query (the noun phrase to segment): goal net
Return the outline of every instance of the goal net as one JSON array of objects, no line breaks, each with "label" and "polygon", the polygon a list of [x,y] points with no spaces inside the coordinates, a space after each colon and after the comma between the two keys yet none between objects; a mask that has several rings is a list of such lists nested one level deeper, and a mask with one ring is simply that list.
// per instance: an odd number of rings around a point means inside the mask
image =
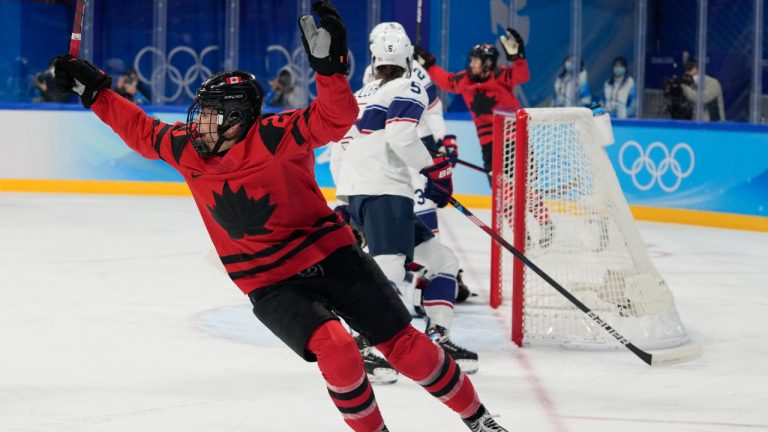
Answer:
[{"label": "goal net", "polygon": [[[643,349],[667,348],[687,343],[688,336],[676,310],[673,297],[666,283],[650,260],[615,174],[601,143],[603,138],[590,110],[585,108],[520,109],[517,113],[496,113],[494,131],[493,202],[493,228],[555,280],[637,346]],[[555,344],[579,348],[612,348],[621,346],[597,324],[506,250],[494,242],[492,247],[491,304],[495,307],[512,300],[512,338],[515,343]]]}]

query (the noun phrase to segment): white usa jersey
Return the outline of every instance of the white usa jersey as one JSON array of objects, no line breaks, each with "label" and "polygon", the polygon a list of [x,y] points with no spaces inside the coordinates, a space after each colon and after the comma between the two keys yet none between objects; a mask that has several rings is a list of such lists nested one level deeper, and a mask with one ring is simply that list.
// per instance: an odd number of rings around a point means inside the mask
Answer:
[{"label": "white usa jersey", "polygon": [[416,82],[406,78],[398,78],[381,85],[378,79],[367,84],[355,94],[360,110],[356,123],[341,141],[333,144],[331,159],[331,171],[337,188],[336,193],[339,200],[346,201],[349,195],[396,195],[412,198],[414,190],[411,181],[411,169],[419,170],[432,164],[432,158],[420,139],[416,129],[425,112],[428,102],[426,91]]},{"label": "white usa jersey", "polygon": [[[414,61],[412,64],[412,69],[410,79],[419,83],[426,92],[428,97],[428,101],[426,113],[423,121],[419,125],[418,131],[420,137],[424,137],[432,135],[437,142],[442,139],[446,133],[446,127],[443,115],[443,106],[440,99],[437,96],[437,88],[424,68],[419,63]],[[364,72],[363,79],[363,83],[366,84],[374,80],[371,65],[368,65]]]}]

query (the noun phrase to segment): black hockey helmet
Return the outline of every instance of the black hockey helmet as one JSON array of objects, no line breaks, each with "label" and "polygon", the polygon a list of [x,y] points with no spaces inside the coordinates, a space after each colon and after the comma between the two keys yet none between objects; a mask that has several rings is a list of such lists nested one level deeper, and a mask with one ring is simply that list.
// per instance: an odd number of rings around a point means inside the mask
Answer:
[{"label": "black hockey helmet", "polygon": [[495,45],[488,43],[484,43],[475,45],[470,52],[468,57],[471,59],[473,57],[479,58],[484,64],[484,65],[488,64],[490,69],[495,68],[499,57],[499,52]]},{"label": "black hockey helmet", "polygon": [[[471,50],[468,56],[468,64],[472,58],[477,58],[482,61],[483,71],[487,72],[495,69],[498,61],[499,53],[498,49],[492,43],[482,43],[474,46]],[[469,76],[475,80],[480,80],[482,76],[475,76],[472,72],[468,65],[467,71]]]},{"label": "black hockey helmet", "polygon": [[[193,147],[202,156],[210,156],[216,154],[225,140],[224,135],[228,130],[237,125],[242,125],[241,129],[236,137],[229,137],[238,140],[244,138],[261,113],[264,95],[264,90],[253,74],[246,72],[234,70],[217,73],[203,82],[197,91],[195,99],[188,111],[187,122],[187,131],[192,141]],[[201,134],[199,121],[203,112],[208,111],[211,124],[209,130],[215,130],[218,136],[216,140],[209,134]]]}]

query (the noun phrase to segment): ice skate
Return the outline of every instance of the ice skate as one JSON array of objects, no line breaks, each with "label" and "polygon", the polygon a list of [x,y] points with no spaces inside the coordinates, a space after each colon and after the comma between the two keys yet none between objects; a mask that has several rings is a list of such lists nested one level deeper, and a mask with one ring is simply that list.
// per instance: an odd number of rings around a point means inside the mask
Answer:
[{"label": "ice skate", "polygon": [[478,372],[478,354],[457,345],[450,340],[447,329],[438,325],[436,325],[429,328],[426,333],[433,341],[444,349],[454,360],[466,374],[472,374]]},{"label": "ice skate", "polygon": [[464,420],[465,423],[471,431],[476,432],[509,432],[495,422],[495,421],[488,411],[481,404],[480,415],[476,420]]},{"label": "ice skate", "polygon": [[369,381],[372,384],[392,384],[396,382],[398,378],[398,372],[382,357],[377,354],[365,338],[360,335],[356,335],[355,338],[360,353],[363,358],[365,371]]}]

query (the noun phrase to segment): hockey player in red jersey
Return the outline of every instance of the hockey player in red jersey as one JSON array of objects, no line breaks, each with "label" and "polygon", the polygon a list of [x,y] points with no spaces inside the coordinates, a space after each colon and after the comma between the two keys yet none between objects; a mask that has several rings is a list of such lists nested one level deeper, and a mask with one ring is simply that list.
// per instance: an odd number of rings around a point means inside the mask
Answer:
[{"label": "hockey player in red jersey", "polygon": [[[414,58],[426,68],[434,83],[445,90],[455,93],[461,93],[463,98],[473,117],[482,151],[483,162],[485,170],[490,173],[493,167],[493,110],[498,108],[516,111],[522,107],[514,94],[514,87],[529,80],[530,74],[525,54],[525,46],[522,37],[516,30],[508,28],[505,35],[500,36],[499,41],[511,66],[497,66],[499,53],[495,46],[489,43],[477,44],[470,52],[467,70],[451,74],[435,64],[435,57],[422,47],[414,47]],[[535,208],[534,214],[541,228],[540,245],[546,248],[551,244],[554,228],[547,209],[543,202],[539,193],[533,192],[531,198],[539,203]]]},{"label": "hockey player in red jersey", "polygon": [[302,39],[311,66],[316,72],[318,97],[308,108],[261,116],[263,90],[253,75],[239,71],[220,72],[203,82],[189,111],[187,123],[165,124],[110,90],[111,78],[88,62],[67,56],[58,57],[54,68],[58,89],[77,92],[85,108],[90,108],[134,150],[148,159],[163,159],[184,177],[216,249],[232,280],[250,298],[255,316],[303,359],[317,362],[332,399],[350,428],[356,431],[379,432],[387,430],[368,381],[356,343],[340,323],[339,316],[369,339],[400,373],[413,379],[459,415],[472,431],[502,431],[482,405],[471,382],[444,351],[410,324],[410,315],[374,261],[358,247],[349,227],[329,208],[315,180],[313,148],[341,139],[357,118],[358,107],[345,76],[349,68],[346,29],[336,9],[326,0],[312,4],[322,26],[318,29],[311,15],[299,18]]},{"label": "hockey player in red jersey", "polygon": [[482,150],[484,167],[489,173],[492,168],[493,109],[498,108],[516,110],[522,107],[513,93],[515,86],[527,82],[530,75],[522,37],[514,29],[507,29],[507,35],[500,38],[511,66],[497,66],[499,52],[493,44],[486,43],[477,45],[469,52],[469,64],[466,70],[451,74],[435,64],[435,57],[424,48],[419,46],[414,46],[414,58],[426,69],[434,83],[446,91],[461,94],[473,118]]}]

